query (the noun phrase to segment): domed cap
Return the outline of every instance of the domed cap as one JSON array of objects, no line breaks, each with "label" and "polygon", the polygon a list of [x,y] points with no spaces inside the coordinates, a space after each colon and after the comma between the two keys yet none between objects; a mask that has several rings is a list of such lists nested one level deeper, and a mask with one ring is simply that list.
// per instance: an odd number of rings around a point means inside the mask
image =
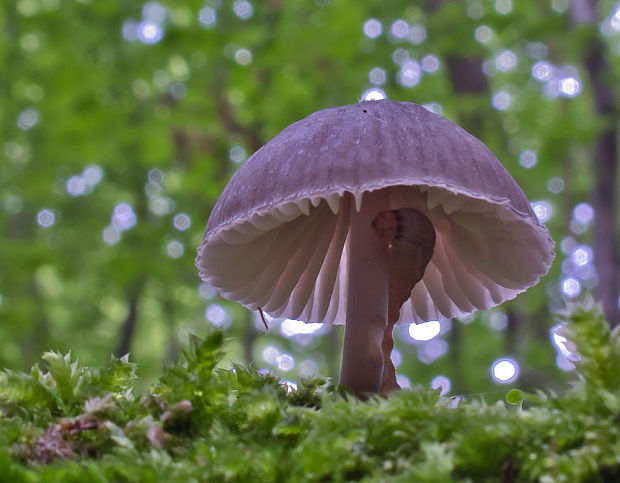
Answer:
[{"label": "domed cap", "polygon": [[374,190],[388,190],[390,210],[411,207],[423,212],[434,225],[436,236],[434,253],[422,280],[416,284],[408,301],[402,306],[400,322],[423,321],[460,316],[479,309],[489,309],[535,285],[548,270],[554,257],[554,245],[545,226],[540,224],[521,188],[484,144],[457,125],[413,103],[380,100],[321,110],[287,127],[253,155],[237,171],[214,206],[196,261],[200,277],[218,289],[224,297],[254,309],[261,308],[272,316],[299,319],[308,322],[345,323],[348,265],[365,261],[347,259],[351,212],[360,207],[363,194]]}]

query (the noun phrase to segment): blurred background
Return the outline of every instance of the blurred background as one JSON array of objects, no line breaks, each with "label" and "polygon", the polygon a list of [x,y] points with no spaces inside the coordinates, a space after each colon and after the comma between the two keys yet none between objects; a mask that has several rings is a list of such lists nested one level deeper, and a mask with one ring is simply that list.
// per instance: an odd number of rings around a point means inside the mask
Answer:
[{"label": "blurred background", "polygon": [[142,2],[131,0],[1,0],[0,15],[0,366],[24,370],[46,350],[70,351],[84,363],[103,364],[112,354],[130,353],[145,381],[154,381],[166,360],[177,360],[190,332],[204,333],[208,325],[224,328],[229,339],[227,359],[280,373],[287,381],[315,375],[338,376],[343,328],[272,319],[267,335],[258,315],[220,298],[214,289],[200,281],[193,263],[211,208],[232,174],[254,151],[289,124],[321,108],[386,97],[415,102],[461,125],[488,145],[523,188],[540,220],[549,227],[558,253],[551,271],[537,287],[496,309],[463,318],[398,327],[394,357],[401,385],[441,386],[446,394],[505,394],[506,385],[562,390],[573,375],[562,337],[551,330],[557,322],[552,314],[568,300],[593,294],[602,301],[609,323],[617,325],[619,298],[617,131],[618,127],[617,92],[620,81],[620,4],[611,1],[575,0],[368,1],[356,0],[167,0]]}]

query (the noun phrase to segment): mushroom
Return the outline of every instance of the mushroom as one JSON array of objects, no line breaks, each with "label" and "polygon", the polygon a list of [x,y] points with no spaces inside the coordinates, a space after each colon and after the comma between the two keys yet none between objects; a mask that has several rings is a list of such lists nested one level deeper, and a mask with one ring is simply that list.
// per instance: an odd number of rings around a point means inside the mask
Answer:
[{"label": "mushroom", "polygon": [[397,387],[390,358],[393,324],[450,318],[493,307],[535,285],[548,270],[554,257],[554,245],[545,226],[540,224],[522,190],[486,146],[457,125],[413,103],[379,100],[320,110],[286,128],[245,161],[223,191],[210,216],[196,261],[201,278],[218,289],[222,296],[253,310],[261,309],[272,316],[332,324],[346,324],[340,382],[359,395],[383,392]]}]

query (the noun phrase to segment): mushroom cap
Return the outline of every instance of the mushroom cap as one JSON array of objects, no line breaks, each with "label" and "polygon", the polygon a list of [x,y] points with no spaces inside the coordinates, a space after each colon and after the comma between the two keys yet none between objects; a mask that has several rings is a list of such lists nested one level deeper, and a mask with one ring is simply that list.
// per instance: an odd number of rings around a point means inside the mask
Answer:
[{"label": "mushroom cap", "polygon": [[422,280],[416,284],[408,301],[402,306],[400,322],[419,322],[464,315],[478,309],[489,309],[535,285],[549,268],[554,257],[554,245],[545,226],[539,222],[522,190],[487,147],[460,127],[414,103],[379,100],[320,110],[284,129],[249,158],[234,175],[212,210],[196,261],[200,277],[218,289],[223,296],[254,310],[259,308],[275,317],[286,317],[310,322],[345,323],[349,263],[347,251],[351,210],[360,208],[363,192],[388,190],[391,210],[410,206],[426,214],[436,229],[436,245]]}]

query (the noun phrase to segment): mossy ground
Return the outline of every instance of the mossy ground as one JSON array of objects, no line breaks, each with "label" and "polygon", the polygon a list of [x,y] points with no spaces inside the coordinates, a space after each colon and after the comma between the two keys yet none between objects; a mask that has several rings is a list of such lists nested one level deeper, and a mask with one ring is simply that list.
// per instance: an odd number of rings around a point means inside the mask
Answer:
[{"label": "mossy ground", "polygon": [[278,378],[236,365],[227,370],[217,368],[224,341],[222,332],[209,333],[204,339],[193,337],[181,363],[168,366],[157,384],[141,395],[134,394],[135,366],[125,358],[112,360],[104,369],[81,366],[68,355],[44,353],[42,367],[34,366],[29,374],[4,371],[0,377],[0,481],[56,482],[295,481],[614,481],[620,480],[620,345],[617,332],[611,333],[596,306],[572,306],[564,315],[566,324],[562,330],[579,354],[577,382],[562,397],[541,391],[531,395],[512,389],[504,401],[490,405],[479,398],[443,398],[435,391],[418,388],[364,401],[342,396],[335,387],[320,379],[301,381],[296,391],[288,391]]}]

